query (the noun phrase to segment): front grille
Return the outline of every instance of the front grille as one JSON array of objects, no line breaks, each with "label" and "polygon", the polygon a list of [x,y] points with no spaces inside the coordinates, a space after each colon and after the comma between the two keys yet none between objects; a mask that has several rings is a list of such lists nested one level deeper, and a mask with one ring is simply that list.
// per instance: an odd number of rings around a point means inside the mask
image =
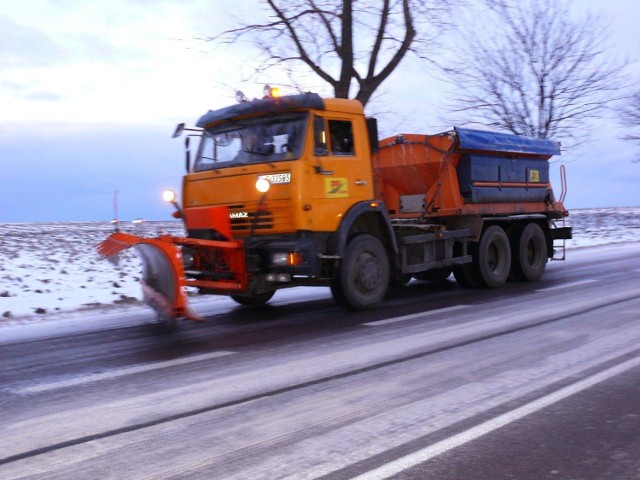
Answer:
[{"label": "front grille", "polygon": [[293,231],[293,225],[290,202],[286,201],[266,201],[258,213],[258,202],[252,203],[232,205],[229,206],[231,228],[233,235],[238,236],[249,235],[253,225],[254,234],[270,233],[285,233]]}]

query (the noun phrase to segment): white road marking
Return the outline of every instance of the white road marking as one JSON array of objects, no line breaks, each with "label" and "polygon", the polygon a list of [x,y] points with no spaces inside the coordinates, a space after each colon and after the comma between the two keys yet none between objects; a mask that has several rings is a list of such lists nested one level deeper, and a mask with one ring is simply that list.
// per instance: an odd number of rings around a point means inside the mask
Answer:
[{"label": "white road marking", "polygon": [[425,448],[358,476],[354,480],[370,480],[385,479],[465,444],[487,434],[571,396],[627,371],[640,365],[640,357],[625,362],[568,386],[523,406],[494,418],[481,424],[429,446]]},{"label": "white road marking", "polygon": [[413,314],[382,320],[365,323],[362,325],[371,326],[376,326],[396,323],[417,318],[422,318],[431,316],[436,315],[442,313],[450,312],[466,308],[468,308],[468,305],[457,305],[454,306]]},{"label": "white road marking", "polygon": [[536,292],[544,292],[564,289],[584,285],[594,283],[599,280],[593,279],[588,279],[584,280],[567,283],[541,289],[537,289]]},{"label": "white road marking", "polygon": [[231,351],[217,351],[210,353],[192,356],[166,361],[128,367],[66,379],[33,386],[19,388],[11,390],[14,393],[20,394],[31,393],[39,393],[66,387],[85,384],[101,380],[118,378],[124,376],[161,369],[214,359],[236,353]]}]

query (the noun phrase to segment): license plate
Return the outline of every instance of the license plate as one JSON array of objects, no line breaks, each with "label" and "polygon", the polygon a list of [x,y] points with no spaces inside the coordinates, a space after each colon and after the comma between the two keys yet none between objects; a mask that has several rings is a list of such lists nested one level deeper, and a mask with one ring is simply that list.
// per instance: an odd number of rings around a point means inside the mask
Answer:
[{"label": "license plate", "polygon": [[258,179],[264,179],[268,181],[272,184],[287,184],[291,182],[291,173],[287,172],[286,173],[268,174],[259,176]]}]

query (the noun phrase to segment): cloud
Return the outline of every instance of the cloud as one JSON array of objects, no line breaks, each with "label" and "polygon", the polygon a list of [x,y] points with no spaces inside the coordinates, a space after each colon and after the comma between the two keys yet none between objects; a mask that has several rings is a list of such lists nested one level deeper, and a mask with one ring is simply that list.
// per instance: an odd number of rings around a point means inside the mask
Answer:
[{"label": "cloud", "polygon": [[64,96],[58,93],[41,89],[36,85],[31,82],[20,83],[0,80],[0,91],[8,91],[13,96],[22,98],[28,100],[48,102],[58,102],[64,100]]},{"label": "cloud", "polygon": [[[74,16],[77,12],[68,5],[53,11],[47,10],[42,4],[33,15],[25,15],[24,11],[5,11],[14,17],[0,14],[0,63],[3,67],[0,71],[0,102],[4,107],[3,116],[8,119],[23,118],[28,110],[44,112],[47,108],[47,104],[58,103],[78,96],[78,91],[90,91],[101,82],[100,74],[107,70],[124,72],[131,69],[131,65],[143,63],[143,54],[135,44],[121,45],[105,34],[104,25],[93,30],[90,22],[84,24],[80,17]],[[86,104],[86,99],[79,100]]]},{"label": "cloud", "polygon": [[0,15],[0,122],[20,122],[34,119],[50,121],[131,121],[172,123],[186,114],[197,115],[216,105],[217,94],[212,87],[212,78],[221,78],[220,63],[226,64],[223,58],[213,61],[197,50],[188,48],[193,42],[176,40],[190,38],[194,29],[191,20],[196,11],[202,12],[198,19],[204,23],[212,7],[206,2],[183,3],[176,0],[153,2],[131,2],[120,0],[105,2],[80,2],[61,0],[30,0],[30,2],[15,2]]},{"label": "cloud", "polygon": [[64,31],[54,29],[42,28],[21,24],[5,16],[0,16],[0,60],[5,68],[35,68],[58,67],[77,62],[88,62],[110,64],[119,62],[140,60],[142,53],[135,44],[119,45],[111,39],[105,36],[103,31],[91,32],[89,27],[75,29]]},{"label": "cloud", "polygon": [[56,93],[52,92],[42,91],[31,91],[22,96],[29,100],[49,102],[56,102],[64,100],[65,97]]},{"label": "cloud", "polygon": [[69,62],[69,52],[53,37],[36,28],[18,24],[6,16],[0,14],[0,61],[5,69],[15,67],[44,67]]}]

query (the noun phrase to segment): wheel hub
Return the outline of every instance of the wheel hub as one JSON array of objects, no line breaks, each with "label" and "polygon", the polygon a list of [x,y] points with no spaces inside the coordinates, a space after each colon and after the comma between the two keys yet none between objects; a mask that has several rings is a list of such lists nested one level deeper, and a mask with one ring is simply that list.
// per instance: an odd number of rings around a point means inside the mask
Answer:
[{"label": "wheel hub", "polygon": [[356,271],[356,282],[363,289],[369,291],[374,290],[378,285],[380,277],[380,270],[377,259],[372,255],[368,253],[364,253],[359,256]]}]

